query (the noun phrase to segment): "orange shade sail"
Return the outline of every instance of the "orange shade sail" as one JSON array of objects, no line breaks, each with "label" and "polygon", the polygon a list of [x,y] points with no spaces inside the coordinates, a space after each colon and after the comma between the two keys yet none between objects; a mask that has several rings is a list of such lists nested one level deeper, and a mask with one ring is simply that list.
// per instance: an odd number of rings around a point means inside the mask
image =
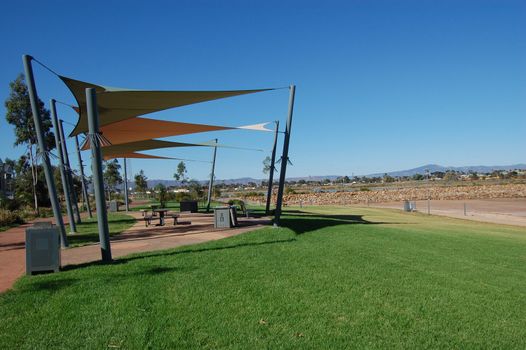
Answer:
[{"label": "orange shade sail", "polygon": [[[238,127],[234,127],[176,122],[137,117],[106,125],[100,128],[100,130],[104,138],[114,145],[157,138],[162,138],[166,137],[184,135],[203,132],[239,129],[265,131],[272,131],[265,128],[266,123]],[[90,147],[89,142],[86,142],[83,146],[83,151]]]}]

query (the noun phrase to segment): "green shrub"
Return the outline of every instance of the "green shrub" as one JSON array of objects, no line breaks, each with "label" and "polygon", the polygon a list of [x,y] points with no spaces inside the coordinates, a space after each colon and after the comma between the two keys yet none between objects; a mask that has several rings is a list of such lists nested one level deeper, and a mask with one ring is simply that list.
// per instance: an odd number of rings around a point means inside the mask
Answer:
[{"label": "green shrub", "polygon": [[14,211],[20,209],[21,205],[20,201],[19,201],[15,198],[16,199],[11,199],[4,196],[0,196],[0,208],[3,209],[11,211]]},{"label": "green shrub", "polygon": [[285,194],[296,194],[296,191],[291,187],[286,187],[285,190]]},{"label": "green shrub", "polygon": [[228,201],[228,205],[245,205],[244,201],[239,199],[231,199]]},{"label": "green shrub", "polygon": [[0,209],[0,227],[3,226],[11,226],[16,224],[20,224],[24,223],[24,221],[20,215],[18,211],[12,211],[4,209]]}]

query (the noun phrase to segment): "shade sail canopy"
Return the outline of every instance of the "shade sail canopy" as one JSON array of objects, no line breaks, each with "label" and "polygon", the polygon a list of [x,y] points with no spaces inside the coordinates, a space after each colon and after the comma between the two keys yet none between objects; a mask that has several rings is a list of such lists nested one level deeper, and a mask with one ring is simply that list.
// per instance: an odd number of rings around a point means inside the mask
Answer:
[{"label": "shade sail canopy", "polygon": [[[265,131],[273,131],[265,128],[266,123],[238,127],[234,127],[211,125],[176,122],[137,117],[102,126],[100,130],[105,139],[113,145],[158,138],[183,135],[202,132],[226,130],[239,129]],[[88,141],[83,145],[83,149],[88,149],[90,145]]]},{"label": "shade sail canopy", "polygon": [[103,126],[142,115],[177,107],[224,98],[271,90],[273,89],[240,90],[226,91],[159,91],[137,90],[107,87],[77,80],[62,76],[58,76],[66,84],[74,96],[79,106],[79,119],[77,124],[71,133],[72,136],[87,132],[88,128],[85,91],[86,88],[95,88],[97,95],[97,100],[99,116],[99,126]]},{"label": "shade sail canopy", "polygon": [[116,155],[120,155],[138,151],[158,149],[164,148],[185,147],[206,147],[209,145],[203,144],[196,144],[188,143],[174,142],[159,140],[146,140],[142,141],[107,146],[100,149],[104,158],[110,157],[113,158],[117,158]]},{"label": "shade sail canopy", "polygon": [[213,141],[201,143],[192,143],[176,142],[160,140],[152,140],[146,140],[122,144],[116,145],[110,145],[105,147],[101,147],[102,156],[106,159],[117,158],[125,158],[120,155],[141,151],[165,148],[190,147],[212,147],[229,148],[249,150],[262,151],[258,149],[253,149],[230,146],[217,143]]},{"label": "shade sail canopy", "polygon": [[105,156],[103,156],[104,160],[112,159],[117,158],[127,158],[148,159],[177,159],[175,158],[160,156],[151,155],[135,152],[129,152],[127,153],[120,154],[116,154]]}]

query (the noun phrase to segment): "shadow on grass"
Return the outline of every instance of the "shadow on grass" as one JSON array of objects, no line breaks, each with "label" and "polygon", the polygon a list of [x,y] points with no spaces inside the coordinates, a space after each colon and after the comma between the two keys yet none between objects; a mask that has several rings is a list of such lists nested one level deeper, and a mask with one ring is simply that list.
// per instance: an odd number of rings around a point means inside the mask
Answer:
[{"label": "shadow on grass", "polygon": [[364,219],[362,215],[351,215],[347,214],[337,215],[336,214],[332,215],[316,214],[299,210],[288,210],[283,212],[283,215],[281,219],[281,226],[292,230],[297,234],[302,234],[322,229],[328,227],[343,225],[353,225],[357,224],[364,225],[377,225],[410,224],[406,222],[393,222],[371,221]]},{"label": "shadow on grass", "polygon": [[273,244],[288,243],[296,241],[293,237],[289,239],[285,239],[261,242],[241,243],[230,245],[214,247],[193,249],[191,248],[180,250],[175,250],[163,251],[148,253],[143,253],[140,255],[133,255],[129,257],[119,258],[111,262],[110,264],[99,261],[75,265],[68,265],[62,268],[62,271],[69,271],[92,266],[110,265],[115,265],[126,264],[132,261],[153,257],[173,256],[182,254],[197,253],[201,253],[214,251],[218,251],[248,247],[254,247]]},{"label": "shadow on grass", "polygon": [[43,280],[34,280],[30,283],[24,284],[25,285],[16,291],[25,292],[51,291],[55,292],[60,289],[66,288],[78,282],[78,279],[68,278],[61,278],[63,279]]}]

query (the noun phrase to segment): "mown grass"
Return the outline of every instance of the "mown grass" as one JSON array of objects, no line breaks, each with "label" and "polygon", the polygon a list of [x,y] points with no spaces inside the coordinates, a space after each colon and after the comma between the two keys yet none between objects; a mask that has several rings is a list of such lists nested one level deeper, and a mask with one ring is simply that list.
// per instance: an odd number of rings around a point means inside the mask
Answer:
[{"label": "mown grass", "polygon": [[[66,231],[68,234],[68,241],[71,247],[79,246],[99,242],[99,237],[96,214],[93,218],[87,218],[83,219],[81,224],[77,224],[77,233],[73,234],[69,234],[69,225],[66,225]],[[132,226],[136,220],[131,216],[119,213],[108,213],[108,223],[110,234],[110,236],[118,235]]]},{"label": "mown grass", "polygon": [[18,281],[14,289],[0,296],[0,348],[28,349],[33,348],[120,348],[127,349],[234,348],[238,349],[279,348],[323,349],[330,348],[380,348],[419,349],[428,348],[459,349],[484,348],[524,349],[526,345],[526,234],[524,229],[378,209],[305,208],[286,216],[280,229],[264,229],[218,241],[171,250],[131,256],[117,260],[114,264],[71,267],[58,274],[25,277]]}]

